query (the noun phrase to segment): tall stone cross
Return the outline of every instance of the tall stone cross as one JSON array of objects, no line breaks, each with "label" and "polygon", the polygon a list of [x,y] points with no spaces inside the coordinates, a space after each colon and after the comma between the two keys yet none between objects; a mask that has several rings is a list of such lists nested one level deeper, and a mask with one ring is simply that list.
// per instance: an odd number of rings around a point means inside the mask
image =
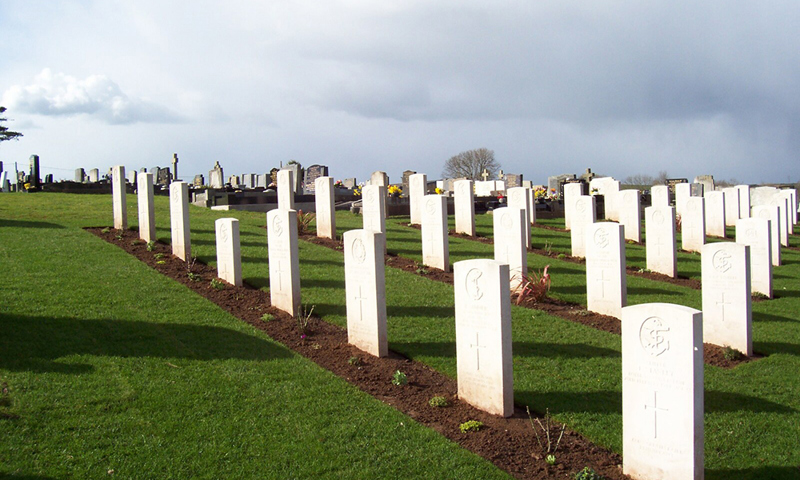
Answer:
[{"label": "tall stone cross", "polygon": [[482,171],[481,176],[483,180],[483,181],[487,181],[489,176],[488,170],[484,168],[483,173]]},{"label": "tall stone cross", "polygon": [[178,157],[177,153],[174,153],[172,162],[173,168],[173,181],[179,181],[178,172]]}]

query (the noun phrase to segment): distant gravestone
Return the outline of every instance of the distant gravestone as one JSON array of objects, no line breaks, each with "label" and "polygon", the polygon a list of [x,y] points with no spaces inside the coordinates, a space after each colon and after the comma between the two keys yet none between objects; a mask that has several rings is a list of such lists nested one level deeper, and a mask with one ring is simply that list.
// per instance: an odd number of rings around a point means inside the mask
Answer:
[{"label": "distant gravestone", "polygon": [[655,185],[651,187],[651,206],[670,206],[670,196],[669,187],[665,185]]},{"label": "distant gravestone", "polygon": [[256,185],[256,175],[251,173],[247,173],[249,174],[242,174],[242,184],[243,188],[253,189]]},{"label": "distant gravestone", "polygon": [[715,184],[714,180],[713,175],[701,175],[694,178],[694,184],[698,184],[703,186],[703,191],[699,196],[705,196],[707,193],[715,190]]},{"label": "distant gravestone", "polygon": [[[132,185],[135,186],[137,182],[138,171],[134,170],[130,170],[126,172],[127,178],[127,182]],[[45,183],[50,183],[53,181],[49,182],[45,178]]]},{"label": "distant gravestone", "polygon": [[495,191],[495,181],[475,181],[475,197],[488,197],[493,195]]},{"label": "distant gravestone", "polygon": [[343,180],[343,185],[345,188],[352,189],[356,187],[357,183],[356,178],[347,178]]},{"label": "distant gravestone", "polygon": [[170,215],[171,231],[172,253],[186,262],[191,256],[190,227],[188,185],[184,182],[174,182],[169,186],[170,194]]},{"label": "distant gravestone", "polygon": [[525,187],[528,191],[528,200],[529,198],[528,212],[529,218],[528,218],[530,225],[536,225],[536,198],[534,189],[531,187]]},{"label": "distant gravestone", "polygon": [[616,211],[616,197],[619,192],[619,182],[610,177],[599,177],[591,180],[590,183],[590,194],[604,195],[604,218],[608,220],[617,220],[618,218]]},{"label": "distant gravestone", "polygon": [[172,181],[172,174],[168,168],[159,169],[158,175],[157,184],[162,185],[169,185]]},{"label": "distant gravestone", "polygon": [[218,161],[217,161],[214,166],[212,170],[209,171],[209,187],[214,188],[220,189],[225,187],[224,174],[223,170]]},{"label": "distant gravestone", "polygon": [[193,186],[197,188],[203,187],[205,184],[205,180],[203,176],[204,175],[195,175],[193,181]]},{"label": "distant gravestone", "polygon": [[564,190],[564,202],[565,226],[567,230],[571,229],[571,221],[574,214],[576,200],[582,195],[582,184],[578,183],[566,183],[563,188]]},{"label": "distant gravestone", "polygon": [[692,196],[699,197],[703,197],[705,194],[707,190],[705,189],[705,185],[701,183],[693,183],[691,184],[690,185],[690,195]]},{"label": "distant gravestone", "polygon": [[691,252],[700,252],[702,247],[705,243],[705,222],[704,199],[700,197],[691,196],[684,202],[684,212],[681,218],[681,231],[682,249]]},{"label": "distant gravestone", "polygon": [[316,187],[315,181],[319,178],[328,176],[328,166],[315,164],[308,167],[305,171],[304,186],[304,190],[314,192]]},{"label": "distant gravestone", "polygon": [[685,205],[687,200],[691,197],[691,184],[685,183],[679,183],[674,185],[676,214],[682,218],[684,214]]},{"label": "distant gravestone", "polygon": [[266,213],[267,226],[270,301],[272,305],[294,317],[300,314],[301,298],[300,285],[297,218],[296,210],[279,208]]},{"label": "distant gravestone", "polygon": [[505,207],[493,210],[494,260],[509,265],[510,285],[511,291],[517,291],[527,273],[527,254],[525,244],[525,229],[523,225],[526,221],[525,210]]},{"label": "distant gravestone", "polygon": [[291,170],[285,169],[278,171],[277,175],[278,205],[279,209],[288,210],[293,210],[295,205],[294,191],[292,187],[294,183],[293,174],[295,173]]},{"label": "distant gravestone", "polygon": [[530,190],[524,187],[515,187],[507,189],[507,206],[511,208],[516,208],[525,210],[525,219],[524,223],[525,237],[525,248],[527,249],[531,248],[531,227],[529,211],[530,205]]},{"label": "distant gravestone", "polygon": [[112,170],[112,194],[114,229],[127,229],[127,224],[126,179],[124,166],[114,166]]},{"label": "distant gravestone", "polygon": [[473,180],[460,180],[455,182],[454,204],[455,222],[455,232],[473,236],[475,235],[475,218],[474,201]]},{"label": "distant gravestone", "polygon": [[89,182],[91,183],[95,183],[99,181],[99,170],[95,168],[96,169],[91,169],[89,172]]},{"label": "distant gravestone", "polygon": [[316,178],[314,187],[315,195],[316,225],[316,236],[324,238],[335,239],[336,233],[334,198],[334,178],[327,176]]},{"label": "distant gravestone", "polygon": [[231,175],[228,180],[228,184],[232,187],[236,189],[242,188],[242,186],[240,178],[238,175]]},{"label": "distant gravestone", "polygon": [[751,215],[751,204],[750,189],[749,185],[738,185],[734,188],[736,188],[739,194],[739,218],[749,218]]},{"label": "distant gravestone", "polygon": [[704,471],[704,415],[703,312],[684,306],[659,303],[652,303],[625,307],[622,312],[622,385],[623,473],[635,479],[665,480],[702,479]]},{"label": "distant gravestone", "polygon": [[402,173],[402,182],[401,180],[402,193],[405,197],[410,195],[410,186],[409,179],[410,181],[410,176],[417,173],[416,171],[407,170]]},{"label": "distant gravestone", "polygon": [[750,246],[750,269],[751,291],[761,293],[769,298],[773,298],[772,258],[771,235],[771,222],[767,219],[755,218],[737,219],[736,230],[736,243]]},{"label": "distant gravestone", "polygon": [[750,257],[749,246],[730,242],[716,242],[703,245],[701,258],[703,321],[703,342],[733,348],[748,356],[752,356],[752,318],[750,276]]},{"label": "distant gravestone", "polygon": [[240,243],[239,220],[234,218],[220,218],[215,221],[216,241],[216,252],[218,277],[234,286],[242,286],[241,248]]},{"label": "distant gravestone", "polygon": [[152,177],[152,173],[138,172],[138,187],[137,191],[139,232],[139,237],[146,242],[156,241],[154,197]]},{"label": "distant gravestone", "polygon": [[781,245],[785,247],[789,245],[789,233],[790,227],[789,225],[788,200],[784,197],[780,195],[776,195],[772,200],[772,204],[778,206],[779,210],[779,216],[778,220],[780,223],[779,240]]},{"label": "distant gravestone", "polygon": [[447,210],[447,198],[434,194],[423,196],[422,223],[421,229],[422,237],[422,254],[423,264],[447,272],[449,271],[449,256]]},{"label": "distant gravestone", "polygon": [[349,230],[343,234],[348,343],[374,356],[383,357],[388,355],[386,297],[385,290],[385,267],[383,253],[385,249],[385,238],[383,234],[370,230]]},{"label": "distant gravestone", "polygon": [[409,198],[410,218],[410,223],[416,225],[420,225],[422,221],[422,208],[423,200],[427,192],[427,174],[411,174],[408,178],[408,187],[407,194]]},{"label": "distant gravestone", "polygon": [[505,174],[506,187],[507,189],[514,188],[522,188],[523,176],[522,174]]},{"label": "distant gravestone", "polygon": [[725,196],[723,192],[719,191],[708,191],[704,198],[706,235],[723,238],[726,236],[726,213]]},{"label": "distant gravestone", "polygon": [[0,173],[0,189],[4,192],[9,192],[10,190],[10,183],[8,179],[8,172],[4,171]]},{"label": "distant gravestone", "polygon": [[770,236],[771,254],[772,266],[781,266],[781,257],[780,238],[781,232],[780,211],[778,205],[760,205],[752,207],[752,218],[759,218],[770,221]]},{"label": "distant gravestone", "polygon": [[513,378],[509,268],[507,264],[486,259],[459,261],[454,266],[454,283],[458,397],[473,406],[492,414],[508,417],[514,413],[513,394]]},{"label": "distant gravestone", "polygon": [[624,226],[624,238],[641,244],[641,219],[640,196],[639,190],[629,190],[621,190],[617,195],[617,206],[619,222]]},{"label": "distant gravestone", "polygon": [[670,206],[659,205],[645,208],[646,263],[647,269],[673,278],[677,278],[675,208]]},{"label": "distant gravestone", "polygon": [[787,233],[786,237],[787,242],[786,246],[788,246],[788,237],[793,231],[793,227],[795,223],[792,217],[796,217],[796,206],[794,196],[793,197],[794,190],[783,189],[779,191],[777,198],[780,199],[784,199],[786,203],[786,215],[787,219],[786,221]]},{"label": "distant gravestone", "polygon": [[38,155],[31,155],[29,159],[30,167],[29,183],[35,188],[39,188],[41,184],[40,169],[40,160]]},{"label": "distant gravestone", "polygon": [[74,181],[78,183],[84,183],[86,180],[86,174],[84,169],[83,168],[79,168],[75,170],[75,177]]},{"label": "distant gravestone", "polygon": [[769,186],[761,186],[753,188],[750,192],[750,198],[751,206],[768,205],[772,203],[774,198],[778,193],[779,191],[777,188]]},{"label": "distant gravestone", "polygon": [[625,265],[625,247],[623,226],[613,222],[600,222],[588,226],[586,233],[586,271],[587,293],[587,310],[621,319],[621,312],[627,301],[627,295]]},{"label": "distant gravestone", "polygon": [[571,241],[571,256],[585,259],[586,253],[586,233],[589,226],[596,222],[596,213],[595,196],[580,195],[573,200],[573,210],[571,223],[572,227],[570,231]]},{"label": "distant gravestone", "polygon": [[382,186],[388,189],[389,183],[389,177],[385,172],[381,171],[377,171],[372,173],[370,180],[370,185],[377,186]]},{"label": "distant gravestone", "polygon": [[259,174],[261,175],[257,175],[256,182],[256,187],[265,189],[269,186],[270,182],[270,176],[267,174]]},{"label": "distant gravestone", "polygon": [[730,187],[722,190],[724,196],[725,210],[725,226],[735,226],[737,221],[740,217],[740,210],[739,193],[736,187]]}]

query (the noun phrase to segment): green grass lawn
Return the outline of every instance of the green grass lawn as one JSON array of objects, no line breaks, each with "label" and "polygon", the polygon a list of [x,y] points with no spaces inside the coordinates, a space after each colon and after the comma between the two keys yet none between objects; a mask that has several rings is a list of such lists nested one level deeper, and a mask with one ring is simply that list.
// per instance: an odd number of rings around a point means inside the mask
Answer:
[{"label": "green grass lawn", "polygon": [[[463,478],[486,478],[499,473],[494,468],[356,391],[198,297],[78,228],[111,224],[111,195],[0,195],[0,252],[7,267],[2,279],[0,381],[9,383],[10,394],[0,410],[20,417],[2,420],[7,433],[0,442],[0,471],[55,477],[96,475],[111,468],[134,477],[163,469],[170,476],[252,476],[268,459],[280,459],[274,477],[306,476],[337,472],[346,477],[388,476],[462,477],[458,468],[482,468],[488,473],[470,474]],[[800,290],[800,252],[783,249],[784,265],[774,270],[776,299],[754,304],[754,348],[768,357],[728,370],[705,366],[706,478],[797,478],[800,464]],[[515,307],[513,314],[515,402],[539,412],[547,410],[594,441],[621,452],[621,369],[619,337],[539,312]],[[452,287],[387,267],[387,302],[390,347],[455,378],[456,369]],[[214,211],[191,207],[192,251],[203,262],[215,264],[213,220],[229,215],[240,219],[244,281],[260,288],[269,286],[264,214]],[[301,241],[300,261],[303,302],[333,324],[346,325],[342,253]],[[529,253],[529,267],[538,270],[549,264],[553,281],[552,296],[585,305],[584,266]],[[669,302],[700,308],[700,291],[628,276],[628,303]],[[407,217],[387,220],[388,251],[421,261],[420,232],[406,227]],[[469,240],[450,238],[451,261],[492,257],[491,246]],[[569,234],[533,228],[533,246],[569,254]],[[169,242],[169,211],[166,197],[156,198],[158,238]],[[699,279],[700,255],[679,254],[679,274]],[[361,227],[361,217],[337,211],[338,232]],[[627,244],[628,264],[644,267],[644,247]],[[491,237],[491,216],[477,216],[478,234]],[[130,225],[136,225],[136,196],[128,195]],[[353,449],[360,455],[355,460],[335,460]],[[563,226],[563,220],[544,220],[546,224]]]}]

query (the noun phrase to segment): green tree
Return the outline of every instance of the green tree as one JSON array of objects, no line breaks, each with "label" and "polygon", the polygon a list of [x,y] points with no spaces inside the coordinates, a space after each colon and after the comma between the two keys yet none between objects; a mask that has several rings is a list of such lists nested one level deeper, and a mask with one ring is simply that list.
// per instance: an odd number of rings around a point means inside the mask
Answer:
[{"label": "green tree", "polygon": [[11,131],[6,127],[1,124],[8,119],[2,116],[7,109],[0,105],[0,142],[8,140],[17,139],[23,135],[22,133]]},{"label": "green tree", "polygon": [[464,178],[474,180],[482,180],[481,174],[485,169],[488,173],[490,178],[494,178],[501,165],[495,160],[493,151],[485,148],[479,148],[462,152],[452,157],[446,161],[442,174],[443,178]]}]

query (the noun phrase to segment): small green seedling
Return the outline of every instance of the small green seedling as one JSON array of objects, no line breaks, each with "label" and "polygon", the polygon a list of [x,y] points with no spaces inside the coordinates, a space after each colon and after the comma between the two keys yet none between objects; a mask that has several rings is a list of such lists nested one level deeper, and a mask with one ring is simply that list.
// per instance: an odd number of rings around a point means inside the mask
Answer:
[{"label": "small green seedling", "polygon": [[357,366],[362,364],[361,360],[359,357],[355,356],[352,356],[348,358],[348,364],[350,365]]},{"label": "small green seedling", "polygon": [[272,315],[268,313],[266,313],[261,316],[261,320],[267,322],[274,320],[275,317]]},{"label": "small green seedling", "polygon": [[555,455],[551,454],[547,454],[549,455],[546,455],[545,460],[548,465],[553,465],[556,463],[556,459]]},{"label": "small green seedling", "polygon": [[146,246],[147,251],[153,251],[155,248],[156,242],[151,240],[151,241],[148,242]]},{"label": "small green seedling", "polygon": [[741,359],[745,356],[742,352],[729,346],[725,346],[723,350],[723,356],[726,360],[731,361],[736,361]]},{"label": "small green seedling", "polygon": [[433,407],[437,407],[441,408],[449,406],[449,402],[448,401],[445,397],[441,396],[434,396],[428,401],[429,405]]},{"label": "small green seedling", "polygon": [[111,229],[108,227],[106,227],[102,229],[101,232],[105,234],[105,233],[109,233]]},{"label": "small green seedling", "polygon": [[201,279],[200,275],[196,274],[192,272],[187,272],[187,277],[192,281],[200,281]]},{"label": "small green seedling", "polygon": [[401,371],[397,370],[393,375],[392,378],[391,383],[398,386],[406,385],[408,382],[407,375]]},{"label": "small green seedling", "polygon": [[161,252],[154,254],[154,258],[156,258],[158,260],[164,258],[166,255],[163,253],[159,253]]},{"label": "small green seedling", "polygon": [[164,260],[159,260],[155,263],[161,265],[163,264],[166,264],[166,261]]},{"label": "small green seedling", "polygon": [[484,425],[482,422],[474,420],[470,420],[459,425],[460,433],[476,432],[480,430]]},{"label": "small green seedling", "polygon": [[586,466],[586,467],[575,475],[574,480],[605,480],[605,477],[597,473],[590,467]]},{"label": "small green seedling", "polygon": [[565,255],[566,254],[560,253],[557,255],[557,259],[563,259],[567,256]]},{"label": "small green seedling", "polygon": [[221,290],[225,288],[225,283],[217,279],[212,279],[210,282],[211,287],[218,290]]}]

